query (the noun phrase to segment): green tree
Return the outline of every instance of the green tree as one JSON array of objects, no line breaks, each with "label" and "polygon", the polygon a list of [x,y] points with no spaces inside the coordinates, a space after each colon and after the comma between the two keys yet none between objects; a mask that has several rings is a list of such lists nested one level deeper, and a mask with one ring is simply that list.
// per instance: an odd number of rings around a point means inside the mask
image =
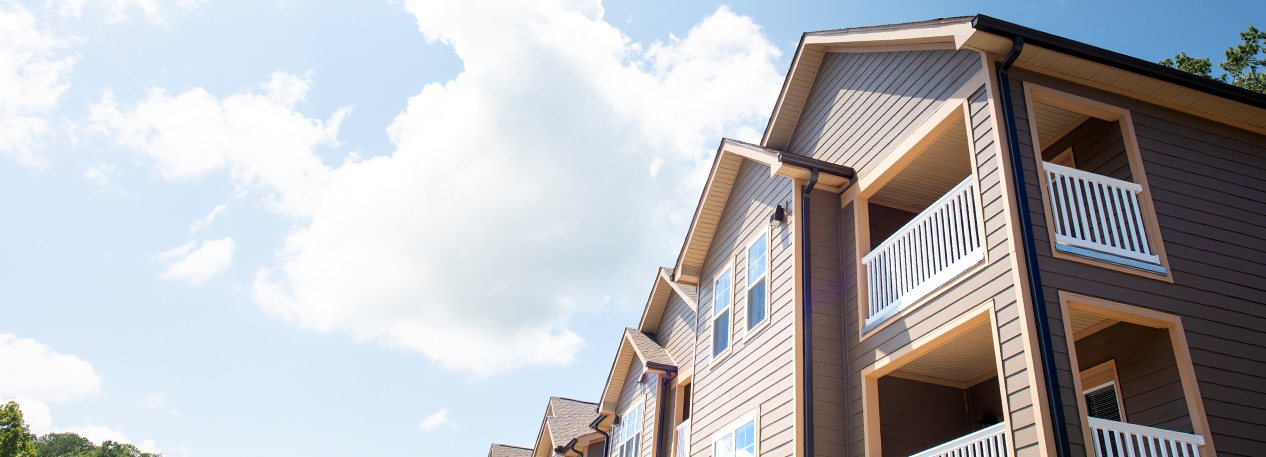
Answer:
[{"label": "green tree", "polygon": [[1228,48],[1225,52],[1226,60],[1217,66],[1224,72],[1215,78],[1211,59],[1207,57],[1199,58],[1190,56],[1181,51],[1173,58],[1167,58],[1158,62],[1162,65],[1200,76],[1219,80],[1226,83],[1261,93],[1266,93],[1266,73],[1259,72],[1259,67],[1266,67],[1266,57],[1263,52],[1266,41],[1266,33],[1262,32],[1250,25],[1246,31],[1240,33],[1242,43]]},{"label": "green tree", "polygon": [[72,433],[49,433],[36,439],[34,443],[34,455],[37,457],[56,457],[85,455],[92,452],[96,448],[91,441],[76,434]]},{"label": "green tree", "polygon": [[18,404],[14,401],[10,401],[0,409],[0,457],[30,457],[34,455],[32,443],[35,437],[30,431],[28,426],[25,422]]}]

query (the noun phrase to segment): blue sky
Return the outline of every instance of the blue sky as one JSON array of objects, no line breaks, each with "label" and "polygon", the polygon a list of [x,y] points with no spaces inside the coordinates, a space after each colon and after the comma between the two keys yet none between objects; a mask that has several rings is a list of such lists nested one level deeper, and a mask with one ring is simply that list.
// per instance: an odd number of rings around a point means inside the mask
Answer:
[{"label": "blue sky", "polygon": [[0,399],[19,399],[38,431],[78,431],[97,439],[120,438],[169,455],[484,455],[490,442],[531,445],[550,394],[594,400],[603,386],[622,327],[636,325],[656,267],[673,263],[715,145],[721,137],[758,138],[801,32],[982,13],[1152,61],[1183,51],[1216,59],[1266,7],[1242,2],[704,2],[563,0],[537,4],[501,0],[360,2],[178,0],[51,0],[0,4],[0,232]]}]

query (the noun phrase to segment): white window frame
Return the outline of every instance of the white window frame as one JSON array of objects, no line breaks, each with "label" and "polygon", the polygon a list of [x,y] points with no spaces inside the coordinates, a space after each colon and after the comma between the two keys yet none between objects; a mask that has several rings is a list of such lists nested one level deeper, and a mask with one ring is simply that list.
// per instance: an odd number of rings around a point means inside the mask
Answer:
[{"label": "white window frame", "polygon": [[[639,452],[635,452],[633,456],[628,456],[624,454],[626,444],[636,436],[640,436],[644,428],[643,420],[645,415],[643,408],[646,399],[643,397],[634,402],[635,403],[628,407],[620,415],[621,422],[618,428],[618,433],[612,437],[616,439],[615,454],[621,457],[638,457]],[[629,433],[627,424],[629,423],[628,417],[635,412],[637,412],[637,420],[638,426],[632,434],[626,437],[625,434]],[[639,441],[637,448],[643,447],[643,443]]]},{"label": "white window frame", "polygon": [[[719,454],[716,447],[718,441],[728,436],[731,438],[730,443],[734,444],[734,432],[749,423],[753,423],[753,442],[752,457],[760,456],[761,430],[759,408],[758,407],[731,422],[711,436],[712,457],[718,457]],[[731,450],[730,457],[737,457],[736,453]]]},{"label": "white window frame", "polygon": [[[771,253],[770,230],[763,230],[761,234],[754,237],[745,247],[745,261],[746,265],[745,276],[745,317],[748,336],[753,335],[767,325],[771,319],[770,312],[772,308],[770,301],[771,295],[770,287]],[[751,275],[751,249],[763,238],[765,239],[765,260],[764,271],[760,278],[765,282],[764,303],[764,317],[761,322],[753,324],[751,320],[752,314],[752,308],[751,291],[754,285]]]},{"label": "white window frame", "polygon": [[[722,271],[713,277],[712,286],[712,315],[710,321],[712,330],[711,343],[712,363],[719,362],[729,355],[735,342],[733,333],[734,319],[733,313],[734,305],[734,270],[732,262],[726,264]],[[729,318],[727,328],[727,345],[718,354],[717,347],[717,321],[720,316],[717,309],[717,299],[720,295],[718,291],[717,282],[728,275],[729,281],[728,300],[725,311]]]}]

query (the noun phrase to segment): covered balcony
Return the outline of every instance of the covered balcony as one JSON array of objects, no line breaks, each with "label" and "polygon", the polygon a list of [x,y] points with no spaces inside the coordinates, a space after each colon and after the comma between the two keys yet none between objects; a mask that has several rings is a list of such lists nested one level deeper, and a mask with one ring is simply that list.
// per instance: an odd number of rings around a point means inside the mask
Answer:
[{"label": "covered balcony", "polygon": [[901,311],[919,302],[984,259],[984,250],[976,181],[973,171],[966,124],[960,120],[942,134],[870,198],[868,204],[871,250],[861,259],[866,271],[867,297],[866,329],[873,328]]},{"label": "covered balcony", "polygon": [[1104,262],[1162,275],[1167,274],[1154,245],[1157,241],[1148,230],[1155,230],[1150,209],[1143,198],[1144,186],[1135,178],[1140,170],[1133,135],[1127,124],[1129,120],[1118,113],[1094,109],[1090,106],[1071,102],[1038,93],[1032,103],[1032,127],[1035,133],[1035,143],[1041,150],[1041,173],[1050,235],[1056,252]]}]

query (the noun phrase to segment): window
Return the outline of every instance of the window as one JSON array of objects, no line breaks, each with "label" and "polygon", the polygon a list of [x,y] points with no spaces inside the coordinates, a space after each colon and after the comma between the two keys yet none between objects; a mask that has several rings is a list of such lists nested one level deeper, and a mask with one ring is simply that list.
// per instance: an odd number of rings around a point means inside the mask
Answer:
[{"label": "window", "polygon": [[765,321],[768,313],[767,273],[768,267],[768,234],[763,234],[747,249],[747,329],[752,329]]},{"label": "window", "polygon": [[1120,422],[1122,421],[1122,415],[1119,406],[1119,395],[1118,395],[1115,382],[1109,382],[1106,384],[1089,389],[1084,392],[1087,409],[1087,415],[1091,417]]},{"label": "window", "polygon": [[732,297],[732,268],[727,268],[714,279],[713,309],[712,326],[713,356],[717,357],[726,351],[729,346],[731,319],[730,313]]},{"label": "window", "polygon": [[756,421],[754,416],[749,418],[741,419],[738,426],[723,433],[713,436],[713,457],[754,457],[756,453]]},{"label": "window", "polygon": [[613,437],[616,445],[614,448],[615,452],[613,457],[635,457],[638,455],[637,451],[640,447],[640,438],[642,427],[642,406],[640,402],[638,404],[628,409],[625,413],[621,415],[621,422],[618,429]]}]

